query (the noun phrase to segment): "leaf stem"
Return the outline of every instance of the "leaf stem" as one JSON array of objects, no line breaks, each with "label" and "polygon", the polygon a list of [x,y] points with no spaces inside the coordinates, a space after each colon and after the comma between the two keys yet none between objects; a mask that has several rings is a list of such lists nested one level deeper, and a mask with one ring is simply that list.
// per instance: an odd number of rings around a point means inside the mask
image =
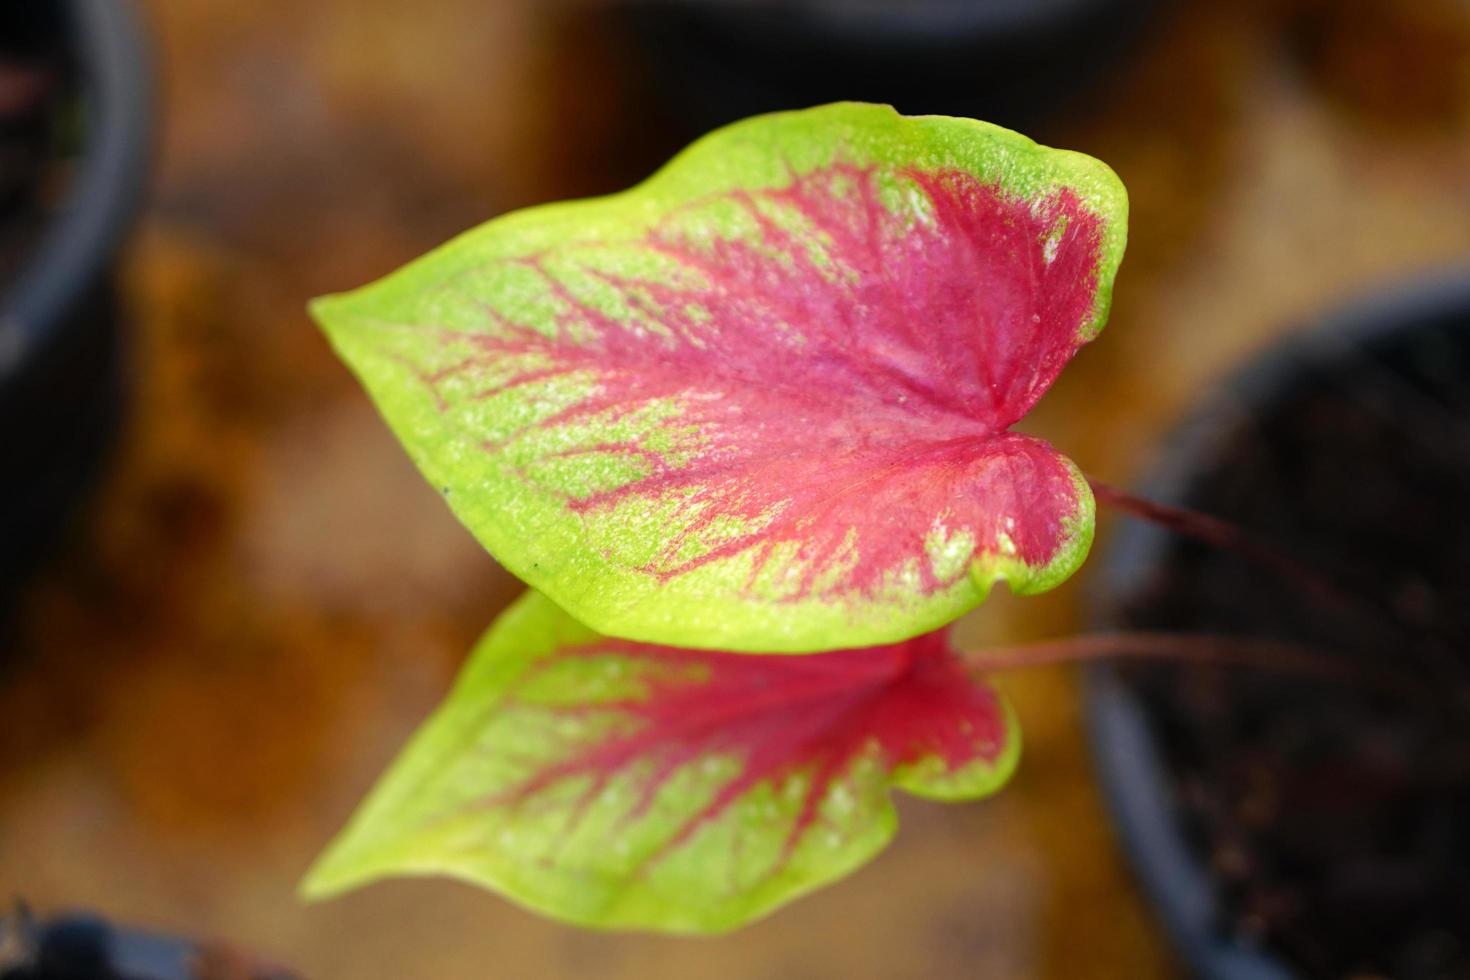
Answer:
[{"label": "leaf stem", "polygon": [[1271,639],[1188,632],[1130,630],[1081,634],[1058,639],[960,652],[959,656],[970,669],[985,673],[1052,664],[1129,659],[1147,659],[1284,672],[1343,683],[1421,701],[1433,692],[1424,681],[1401,672],[1380,668],[1304,645]]},{"label": "leaf stem", "polygon": [[1361,607],[1364,598],[1354,594],[1339,583],[1336,578],[1309,565],[1234,524],[1210,515],[1140,497],[1106,483],[1089,478],[1089,483],[1098,502],[1133,517],[1147,521],[1180,535],[1242,556],[1298,585],[1320,601],[1355,610]]},{"label": "leaf stem", "polygon": [[1470,681],[1470,666],[1450,639],[1434,627],[1410,622],[1378,593],[1347,584],[1343,576],[1318,568],[1255,535],[1244,528],[1214,516],[1140,497],[1101,481],[1088,478],[1097,501],[1129,516],[1145,520],[1169,531],[1228,552],[1234,553],[1279,577],[1321,605],[1362,620],[1377,621],[1413,641],[1410,648],[1422,650],[1421,664],[1439,681],[1465,687]]}]

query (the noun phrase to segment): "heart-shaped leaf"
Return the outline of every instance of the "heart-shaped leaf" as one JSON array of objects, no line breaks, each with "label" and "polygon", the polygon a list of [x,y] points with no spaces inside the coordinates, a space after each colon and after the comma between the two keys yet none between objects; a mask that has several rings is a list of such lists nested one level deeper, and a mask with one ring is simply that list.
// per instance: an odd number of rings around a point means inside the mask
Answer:
[{"label": "heart-shaped leaf", "polygon": [[863,864],[886,844],[896,827],[889,787],[936,799],[976,798],[997,790],[1015,767],[1020,739],[1009,709],[989,687],[968,675],[939,632],[894,645],[797,657],[684,650],[604,638],[577,623],[539,593],[530,592],[507,611],[482,640],[447,701],[424,726],[311,873],[303,889],[309,897],[325,897],[387,875],[444,874],[484,885],[543,913],[583,925],[707,933],[736,927]]},{"label": "heart-shaped leaf", "polygon": [[315,302],[312,309],[430,480],[497,559],[585,622],[612,635],[683,646],[795,652],[891,642],[939,627],[983,600],[997,579],[1026,594],[1053,587],[1078,567],[1092,539],[1093,500],[1075,467],[1044,443],[1009,431],[1104,322],[1126,232],[1126,194],[1104,164],[971,119],[900,116],[887,107],[842,104],[750,119],[703,138],[639,188],[608,198],[532,209],[489,222],[368,288]]}]

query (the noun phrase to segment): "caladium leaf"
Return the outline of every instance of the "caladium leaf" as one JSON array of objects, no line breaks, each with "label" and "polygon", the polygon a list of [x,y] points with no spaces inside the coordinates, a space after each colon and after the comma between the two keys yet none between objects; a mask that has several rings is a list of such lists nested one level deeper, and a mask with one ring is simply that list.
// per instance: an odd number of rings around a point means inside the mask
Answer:
[{"label": "caladium leaf", "polygon": [[508,610],[484,637],[448,699],[413,740],[307,878],[303,892],[319,899],[391,874],[443,874],[486,886],[543,913],[582,925],[701,933],[731,929],[863,864],[885,845],[897,825],[889,787],[936,799],[976,798],[998,789],[1014,768],[1020,746],[1013,716],[996,692],[969,675],[938,632],[893,645],[796,657],[677,649],[606,638],[577,623],[541,594],[531,591]]},{"label": "caladium leaf", "polygon": [[1093,501],[1075,466],[1041,441],[1009,431],[1104,323],[1125,238],[1126,194],[1111,170],[1087,156],[1040,147],[1018,134],[969,119],[900,116],[885,106],[842,104],[751,119],[706,136],[640,187],[608,198],[536,208],[491,221],[367,288],[317,301],[312,309],[422,469],[466,524],[504,565],[585,622],[611,635],[682,646],[794,652],[891,642],[939,627],[980,602],[998,579],[1022,594],[1050,589],[1078,567],[1092,539]]}]

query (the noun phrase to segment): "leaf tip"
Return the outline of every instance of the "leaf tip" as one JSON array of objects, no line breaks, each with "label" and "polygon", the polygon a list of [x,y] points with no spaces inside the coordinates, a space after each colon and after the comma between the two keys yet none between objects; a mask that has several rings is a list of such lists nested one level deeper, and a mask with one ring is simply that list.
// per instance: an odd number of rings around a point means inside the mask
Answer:
[{"label": "leaf tip", "polygon": [[311,865],[298,883],[296,889],[297,896],[302,902],[314,904],[336,898],[365,884],[375,876],[372,871],[343,850],[342,843],[338,841],[331,844]]},{"label": "leaf tip", "polygon": [[309,904],[319,903],[337,897],[352,887],[340,881],[328,870],[324,871],[320,861],[311,867],[298,883],[296,887],[296,896],[301,902]]},{"label": "leaf tip", "polygon": [[329,333],[343,321],[345,314],[344,309],[349,293],[335,293],[316,297],[308,301],[306,305],[308,313],[318,326]]}]

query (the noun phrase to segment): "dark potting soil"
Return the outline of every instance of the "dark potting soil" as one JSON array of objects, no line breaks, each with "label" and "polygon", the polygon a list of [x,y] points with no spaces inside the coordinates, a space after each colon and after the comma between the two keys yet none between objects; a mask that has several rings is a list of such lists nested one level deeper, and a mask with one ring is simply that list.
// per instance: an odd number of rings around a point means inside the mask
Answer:
[{"label": "dark potting soil", "polygon": [[0,290],[4,290],[23,267],[65,189],[68,126],[80,125],[80,119],[68,120],[70,75],[59,11],[62,5],[54,3],[6,4],[0,14]]},{"label": "dark potting soil", "polygon": [[1417,682],[1407,692],[1377,683],[1309,680],[1261,670],[1154,664],[1130,667],[1125,676],[1139,690],[1167,767],[1186,834],[1211,871],[1221,900],[1220,930],[1241,942],[1267,947],[1306,978],[1470,979],[1470,320],[1469,316],[1370,341],[1337,340],[1298,360],[1301,384],[1243,412],[1209,464],[1183,491],[1187,506],[1229,519],[1337,577],[1359,599],[1347,605],[1323,600],[1236,556],[1175,539],[1154,581],[1137,584],[1123,616],[1129,626],[1262,636],[1299,641],[1354,663],[1386,666]]}]

